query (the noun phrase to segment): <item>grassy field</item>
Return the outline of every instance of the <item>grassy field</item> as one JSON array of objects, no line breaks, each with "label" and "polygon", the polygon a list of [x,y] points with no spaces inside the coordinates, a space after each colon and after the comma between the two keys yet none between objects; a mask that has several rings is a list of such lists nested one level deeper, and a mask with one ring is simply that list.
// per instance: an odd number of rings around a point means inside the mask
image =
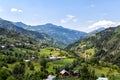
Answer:
[{"label": "grassy field", "polygon": [[74,58],[64,58],[64,59],[53,61],[52,63],[57,66],[60,65],[62,66],[66,64],[71,64],[73,62]]}]

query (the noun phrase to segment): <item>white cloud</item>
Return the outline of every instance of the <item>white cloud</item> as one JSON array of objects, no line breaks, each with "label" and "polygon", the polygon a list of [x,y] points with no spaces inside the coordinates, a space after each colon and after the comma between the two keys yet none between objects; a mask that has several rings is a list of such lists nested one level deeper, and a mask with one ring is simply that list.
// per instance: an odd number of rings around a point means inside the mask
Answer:
[{"label": "white cloud", "polygon": [[61,19],[61,23],[66,23],[67,21],[63,19]]},{"label": "white cloud", "polygon": [[17,9],[16,8],[12,8],[11,11],[12,12],[17,12]]},{"label": "white cloud", "polygon": [[76,22],[78,21],[78,19],[74,19],[71,21]]},{"label": "white cloud", "polygon": [[11,10],[9,11],[14,12],[20,12],[20,13],[24,11],[21,10],[16,8],[11,8]]},{"label": "white cloud", "polygon": [[66,15],[66,18],[61,19],[61,23],[66,23],[72,21],[73,22],[77,22],[78,20],[75,16],[71,15]]},{"label": "white cloud", "polygon": [[22,10],[18,10],[18,12],[24,12]]},{"label": "white cloud", "polygon": [[103,21],[99,21],[95,23],[90,26],[89,25],[89,29],[94,29],[102,27],[108,28],[109,27],[114,27],[120,24],[120,22],[116,22],[105,20],[101,20]]},{"label": "white cloud", "polygon": [[71,15],[66,15],[69,19],[73,19],[75,16]]}]

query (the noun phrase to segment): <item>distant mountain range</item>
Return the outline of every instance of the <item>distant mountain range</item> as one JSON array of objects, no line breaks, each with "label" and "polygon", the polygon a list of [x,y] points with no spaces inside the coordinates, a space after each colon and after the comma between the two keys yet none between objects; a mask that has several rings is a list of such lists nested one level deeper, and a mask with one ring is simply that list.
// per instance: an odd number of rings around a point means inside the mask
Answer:
[{"label": "distant mountain range", "polygon": [[64,44],[68,44],[67,45],[76,41],[82,37],[86,36],[87,34],[87,33],[79,31],[68,29],[61,26],[54,25],[50,23],[44,25],[40,25],[34,26],[27,25],[21,22],[18,22],[14,23],[15,25],[23,28],[29,30],[40,32],[44,33],[54,38],[54,39],[58,39],[56,40],[63,42]]},{"label": "distant mountain range", "polygon": [[28,36],[37,40],[39,40],[40,43],[43,43],[48,44],[52,46],[62,48],[66,46],[62,43],[63,42],[58,41],[47,35],[46,34],[34,31],[24,29],[15,25],[11,22],[6,20],[0,19],[0,27],[5,28],[11,30],[12,30],[21,34],[24,35]]},{"label": "distant mountain range", "polygon": [[116,26],[118,27],[114,27],[108,28],[98,33],[94,34],[90,35],[92,36],[87,36],[87,37],[76,42],[68,46],[66,49],[71,51],[79,55],[88,55],[88,57],[90,56],[94,57],[98,57],[101,60],[108,61],[106,62],[111,62],[120,66],[120,62],[119,64],[120,60],[120,26]]},{"label": "distant mountain range", "polygon": [[43,43],[48,44],[55,47],[64,48],[65,46],[75,42],[76,41],[85,37],[86,36],[87,36],[92,33],[93,34],[101,31],[105,29],[104,27],[103,29],[103,27],[96,30],[90,33],[87,33],[75,30],[68,29],[61,26],[59,26],[49,23],[44,25],[40,25],[34,26],[27,25],[21,22],[14,22],[5,20],[0,18],[0,27],[1,27],[15,31],[22,34],[23,35],[29,36],[30,37],[35,38],[35,39],[40,41],[40,43]]}]

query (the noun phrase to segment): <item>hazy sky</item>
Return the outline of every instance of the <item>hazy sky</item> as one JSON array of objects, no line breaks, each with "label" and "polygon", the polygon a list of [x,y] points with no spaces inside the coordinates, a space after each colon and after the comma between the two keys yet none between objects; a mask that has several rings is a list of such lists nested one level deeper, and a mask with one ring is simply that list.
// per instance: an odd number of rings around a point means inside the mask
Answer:
[{"label": "hazy sky", "polygon": [[0,17],[4,19],[16,22],[23,22],[27,24],[34,25],[40,25],[48,23],[52,23],[58,25],[60,25],[64,27],[77,30],[84,31],[88,32],[94,29],[101,27],[115,26],[119,24],[120,24],[120,0],[0,0]]}]

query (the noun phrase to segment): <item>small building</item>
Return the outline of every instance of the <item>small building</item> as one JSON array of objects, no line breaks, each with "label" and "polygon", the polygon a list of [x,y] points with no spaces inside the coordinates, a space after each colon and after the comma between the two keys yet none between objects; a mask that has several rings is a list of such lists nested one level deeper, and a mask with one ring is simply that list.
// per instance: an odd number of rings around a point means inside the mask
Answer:
[{"label": "small building", "polygon": [[96,80],[108,80],[108,78],[100,77]]},{"label": "small building", "polygon": [[30,60],[25,60],[25,62],[30,62]]},{"label": "small building", "polygon": [[60,60],[60,58],[58,57],[56,57],[52,55],[48,58],[51,60]]},{"label": "small building", "polygon": [[60,51],[60,49],[58,48],[55,49],[58,51]]},{"label": "small building", "polygon": [[13,44],[11,44],[10,47],[15,47],[15,45]]},{"label": "small building", "polygon": [[65,78],[69,77],[69,75],[68,71],[67,71],[64,69],[60,72],[62,77]]},{"label": "small building", "polygon": [[74,71],[72,75],[74,76],[72,77],[75,77],[79,75],[79,71],[77,70],[75,71]]},{"label": "small building", "polygon": [[51,75],[50,74],[46,80],[56,80],[56,76]]},{"label": "small building", "polygon": [[48,58],[51,60],[55,60],[58,59],[54,56],[52,55]]},{"label": "small building", "polygon": [[5,49],[7,47],[5,46],[1,46],[2,49]]},{"label": "small building", "polygon": [[33,56],[32,55],[31,60],[35,60],[35,57]]}]

